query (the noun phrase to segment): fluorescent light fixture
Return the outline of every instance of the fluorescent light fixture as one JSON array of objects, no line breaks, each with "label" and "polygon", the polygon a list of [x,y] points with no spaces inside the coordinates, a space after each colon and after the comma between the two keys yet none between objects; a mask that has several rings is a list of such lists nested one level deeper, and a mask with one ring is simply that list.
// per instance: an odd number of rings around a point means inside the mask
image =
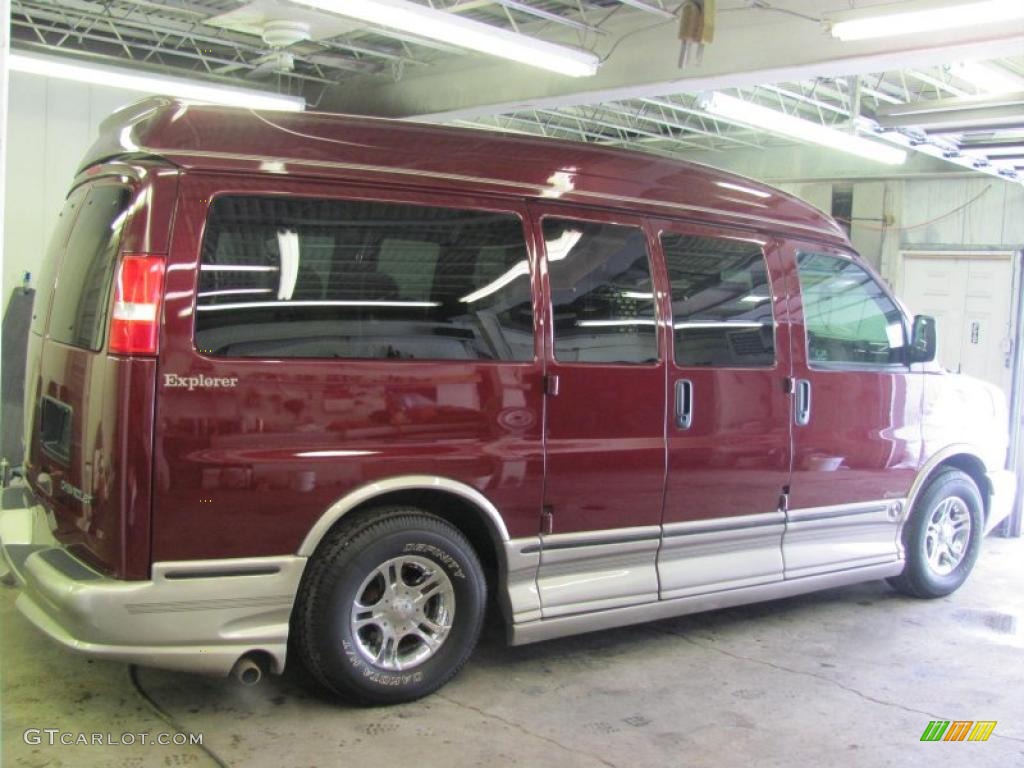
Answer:
[{"label": "fluorescent light fixture", "polygon": [[[969,171],[988,175],[1002,179],[1007,181],[1007,177],[999,173],[1000,166],[994,165],[988,160],[998,160],[1004,158],[989,157],[986,161],[987,151],[982,149],[971,149],[967,146],[960,155],[950,155],[946,149],[929,141],[916,141],[901,131],[891,130],[880,133],[879,138],[899,146],[961,167]],[[1017,179],[1023,183],[1024,180]]]},{"label": "fluorescent light fixture", "polygon": [[830,32],[833,36],[843,41],[850,41],[929,32],[1024,19],[1024,3],[1019,0],[989,0],[980,2],[917,11],[873,16],[832,23]]},{"label": "fluorescent light fixture", "polygon": [[724,328],[735,329],[739,328],[758,329],[767,326],[773,326],[773,323],[744,322],[718,321],[720,322],[680,322],[674,324],[674,328],[682,330],[689,329],[711,329]]},{"label": "fluorescent light fixture", "polygon": [[300,247],[298,233],[294,230],[280,229],[277,233],[277,238],[281,267],[279,274],[279,285],[277,293],[277,300],[291,301],[297,282],[300,258]]},{"label": "fluorescent light fixture", "polygon": [[1009,144],[1004,146],[983,148],[976,148],[967,143],[961,147],[963,151],[990,157],[994,158],[998,158],[1003,155],[1010,155],[1016,157],[1024,157],[1024,142],[1014,145]]},{"label": "fluorescent light fixture", "polygon": [[405,0],[294,0],[300,4],[333,14],[356,19],[377,26],[451,44],[459,47],[510,60],[573,77],[584,77],[596,74],[600,61],[595,54],[582,50],[552,43]]},{"label": "fluorescent light fixture", "polygon": [[297,457],[310,458],[335,458],[356,457],[376,455],[380,451],[364,450],[322,450],[318,451],[309,451],[297,453]]},{"label": "fluorescent light fixture", "polygon": [[249,265],[215,264],[204,264],[200,266],[201,271],[220,272],[274,272],[278,271],[278,266],[262,265]]},{"label": "fluorescent light fixture", "polygon": [[579,320],[575,323],[577,327],[619,327],[642,326],[652,326],[656,325],[655,319],[632,318],[626,319],[590,320]]},{"label": "fluorescent light fixture", "polygon": [[519,278],[530,274],[528,262],[523,260],[514,265],[499,277],[482,287],[460,298],[459,301],[465,303],[472,303],[492,294]]},{"label": "fluorescent light fixture", "polygon": [[564,260],[583,236],[583,231],[567,229],[562,232],[556,239],[545,241],[545,248],[549,262]]},{"label": "fluorescent light fixture", "polygon": [[899,165],[905,162],[907,155],[905,151],[795,117],[720,93],[715,91],[706,101],[705,108],[711,114],[778,134],[845,152],[878,162],[891,165]]},{"label": "fluorescent light fixture", "polygon": [[[197,298],[206,298],[214,296],[233,295],[244,295],[273,293],[273,289],[267,288],[254,288],[246,289],[229,289],[209,291],[202,291],[197,293]],[[182,298],[191,294],[188,292],[180,292],[175,294],[175,298]],[[168,293],[165,298],[171,298],[172,294]]]},{"label": "fluorescent light fixture", "polygon": [[1024,91],[1024,80],[1015,76],[1003,69],[993,65],[972,61],[965,61],[950,65],[951,74],[970,83],[979,89],[987,93],[994,94],[1015,93]]},{"label": "fluorescent light fixture", "polygon": [[148,94],[164,95],[193,101],[263,110],[302,111],[306,101],[300,97],[275,94],[261,91],[217,85],[147,73],[130,72],[123,69],[80,61],[12,51],[8,59],[11,71],[75,81],[99,86],[136,91]]},{"label": "fluorescent light fixture", "polygon": [[440,302],[424,301],[395,301],[385,300],[381,301],[329,300],[302,300],[295,301],[246,302],[208,305],[196,307],[198,311],[218,311],[238,309],[252,309],[271,308],[276,309],[296,307],[376,307],[399,308],[431,308],[440,306]]}]

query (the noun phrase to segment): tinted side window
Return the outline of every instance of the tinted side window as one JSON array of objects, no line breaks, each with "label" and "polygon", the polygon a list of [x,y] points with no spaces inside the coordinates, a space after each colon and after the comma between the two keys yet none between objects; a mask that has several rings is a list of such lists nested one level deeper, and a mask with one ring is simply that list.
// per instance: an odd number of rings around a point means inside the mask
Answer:
[{"label": "tinted side window", "polygon": [[80,187],[73,191],[66,201],[51,236],[36,282],[38,288],[34,299],[31,329],[33,333],[40,335],[44,332],[46,319],[54,292],[54,284],[63,255],[68,236],[82,202],[86,194],[86,187]]},{"label": "tinted side window", "polygon": [[131,193],[124,187],[105,185],[92,188],[84,202],[73,227],[57,277],[49,325],[49,334],[56,341],[92,350],[99,350],[103,340],[120,237]]},{"label": "tinted side window", "polygon": [[802,252],[797,255],[810,365],[821,367],[837,364],[847,364],[877,366],[902,363],[905,340],[902,314],[874,280],[866,271],[850,260],[825,254]]},{"label": "tinted side window", "polygon": [[543,227],[549,270],[553,310],[555,357],[562,362],[601,363],[650,363],[658,360],[654,294],[645,237],[641,229],[634,227],[551,218],[543,218]]},{"label": "tinted side window", "polygon": [[741,241],[667,233],[662,233],[661,241],[670,280],[674,334],[675,360],[679,366],[722,366],[741,367],[772,366],[775,360],[774,325],[770,285],[763,253],[758,245]]},{"label": "tinted side window", "polygon": [[528,361],[534,357],[530,274],[522,223],[515,215],[381,202],[222,196],[212,203],[202,250],[195,330],[196,348],[218,355],[236,357],[360,358]]}]

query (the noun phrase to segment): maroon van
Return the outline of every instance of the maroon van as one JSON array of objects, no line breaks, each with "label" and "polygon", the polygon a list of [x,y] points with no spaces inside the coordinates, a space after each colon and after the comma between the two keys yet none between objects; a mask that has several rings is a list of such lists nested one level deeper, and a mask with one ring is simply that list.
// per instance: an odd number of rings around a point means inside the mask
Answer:
[{"label": "maroon van", "polygon": [[134,663],[258,679],[264,670],[282,672],[288,647],[323,685],[358,702],[399,702],[435,691],[464,665],[477,640],[490,594],[517,644],[880,578],[919,598],[949,594],[968,577],[985,534],[1007,515],[1016,480],[1005,469],[1006,407],[996,388],[938,368],[931,319],[908,316],[830,218],[792,197],[751,180],[683,162],[593,146],[391,121],[308,113],[256,113],[150,98],[111,116],[73,184],[45,260],[29,344],[25,476],[33,498],[0,516],[4,556],[23,588],[17,606],[34,625],[71,650]]}]

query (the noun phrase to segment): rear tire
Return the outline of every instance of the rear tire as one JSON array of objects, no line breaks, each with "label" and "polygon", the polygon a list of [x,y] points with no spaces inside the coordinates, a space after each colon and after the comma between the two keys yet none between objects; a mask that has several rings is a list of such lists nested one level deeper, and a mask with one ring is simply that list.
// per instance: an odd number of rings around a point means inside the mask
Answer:
[{"label": "rear tire", "polygon": [[931,480],[916,502],[903,531],[903,543],[906,555],[905,570],[898,576],[887,580],[899,593],[918,598],[938,598],[952,593],[962,585],[973,568],[979,554],[984,527],[983,501],[976,484],[966,473],[953,469],[942,471]]},{"label": "rear tire", "polygon": [[428,695],[449,681],[465,665],[477,642],[485,612],[486,585],[479,559],[466,538],[446,521],[416,508],[391,506],[355,516],[331,531],[317,549],[304,574],[292,620],[292,631],[301,661],[310,673],[330,691],[354,703],[379,705],[406,702]]}]

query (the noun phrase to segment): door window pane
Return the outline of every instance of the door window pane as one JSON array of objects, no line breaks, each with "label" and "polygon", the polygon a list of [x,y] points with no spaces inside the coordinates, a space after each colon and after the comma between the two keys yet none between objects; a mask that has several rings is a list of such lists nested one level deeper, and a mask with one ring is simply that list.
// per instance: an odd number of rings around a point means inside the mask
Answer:
[{"label": "door window pane", "polygon": [[644,233],[635,227],[551,218],[543,218],[543,228],[549,269],[553,314],[555,357],[562,362],[595,363],[650,363],[658,360],[654,293]]},{"label": "door window pane", "polygon": [[528,361],[534,358],[530,273],[522,222],[516,215],[382,202],[241,197],[222,197],[212,203],[203,249],[196,313],[196,347],[220,356]]},{"label": "door window pane", "polygon": [[98,350],[102,344],[107,317],[120,237],[130,199],[129,189],[120,186],[104,185],[93,188],[88,194],[73,227],[58,273],[53,297],[49,329],[50,336],[56,341],[91,350]]},{"label": "door window pane", "polygon": [[824,254],[804,252],[797,255],[807,340],[809,364],[821,367],[838,364],[881,366],[902,363],[905,338],[902,314],[871,276],[851,260]]},{"label": "door window pane", "polygon": [[662,233],[661,241],[670,280],[673,317],[675,360],[681,366],[757,367],[773,365],[775,361],[774,326],[771,293],[765,261],[759,245],[741,241],[668,233]]}]

